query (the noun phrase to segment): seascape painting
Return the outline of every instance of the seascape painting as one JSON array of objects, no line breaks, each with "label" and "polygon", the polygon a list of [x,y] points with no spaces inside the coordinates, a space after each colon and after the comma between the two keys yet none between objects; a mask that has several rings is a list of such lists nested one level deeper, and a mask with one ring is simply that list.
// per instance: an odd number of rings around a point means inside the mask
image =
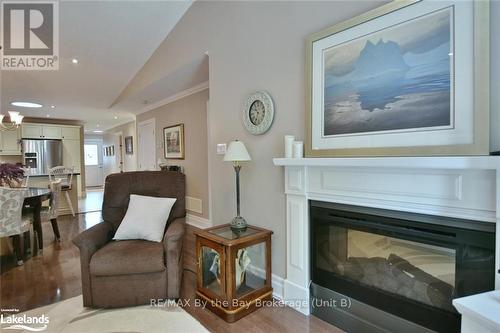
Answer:
[{"label": "seascape painting", "polygon": [[417,131],[453,128],[454,124],[453,87],[453,7],[448,7],[328,48],[323,52],[324,80],[324,95],[323,136],[356,135],[410,131]]}]

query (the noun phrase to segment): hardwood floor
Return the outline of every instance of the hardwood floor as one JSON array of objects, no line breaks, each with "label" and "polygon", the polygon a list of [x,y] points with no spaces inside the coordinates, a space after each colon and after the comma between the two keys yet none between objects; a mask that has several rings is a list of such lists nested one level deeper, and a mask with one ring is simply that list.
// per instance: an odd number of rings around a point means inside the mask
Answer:
[{"label": "hardwood floor", "polygon": [[86,196],[83,198],[79,198],[78,203],[79,213],[85,213],[99,211],[102,209],[103,196],[104,192],[104,187],[86,187]]},{"label": "hardwood floor", "polygon": [[[80,266],[78,249],[71,243],[71,239],[84,230],[101,221],[100,211],[86,214],[80,214],[73,218],[71,215],[59,217],[59,227],[62,239],[62,243],[55,243],[50,223],[43,223],[44,247],[43,255],[28,259],[23,266],[16,266],[14,258],[3,258],[1,266],[0,284],[1,288],[0,308],[5,309],[17,308],[24,311],[73,297],[81,294]],[[339,329],[313,316],[308,317],[288,307],[272,307],[260,309],[232,324],[227,323],[208,310],[194,306],[196,276],[194,272],[196,268],[194,227],[188,226],[184,242],[184,274],[181,298],[190,300],[188,305],[183,308],[199,321],[209,330],[213,332],[320,332],[342,332]]]},{"label": "hardwood floor", "polygon": [[74,219],[71,215],[62,216],[58,219],[58,223],[62,241],[58,243],[54,242],[54,235],[50,223],[46,222],[42,223],[44,243],[43,255],[30,258],[21,266],[17,266],[14,257],[3,258],[1,264],[1,298],[0,302],[1,308],[16,308],[23,311],[49,304],[81,294],[81,286],[79,256],[79,250],[70,242],[76,235],[101,221],[101,212],[86,214],[77,215]]}]

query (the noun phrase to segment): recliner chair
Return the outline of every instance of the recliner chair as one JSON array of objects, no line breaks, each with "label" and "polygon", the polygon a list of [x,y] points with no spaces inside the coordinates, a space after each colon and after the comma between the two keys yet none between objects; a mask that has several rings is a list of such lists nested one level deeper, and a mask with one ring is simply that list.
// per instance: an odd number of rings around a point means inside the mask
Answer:
[{"label": "recliner chair", "polygon": [[[183,270],[182,251],[183,238],[185,230],[185,177],[183,173],[164,171],[139,171],[113,174],[106,177],[102,213],[104,222],[100,223],[78,235],[73,241],[80,250],[83,304],[87,307],[99,307],[108,308],[149,304],[151,299],[179,298]],[[112,239],[127,210],[130,194],[135,194],[149,196],[177,198],[169,216],[162,243],[142,240],[113,241]],[[147,210],[143,217],[147,219]]]}]

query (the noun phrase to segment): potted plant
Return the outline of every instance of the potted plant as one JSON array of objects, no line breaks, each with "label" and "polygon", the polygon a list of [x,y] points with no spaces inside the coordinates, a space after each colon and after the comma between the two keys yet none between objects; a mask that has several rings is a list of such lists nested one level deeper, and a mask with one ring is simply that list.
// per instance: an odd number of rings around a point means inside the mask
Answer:
[{"label": "potted plant", "polygon": [[19,187],[22,183],[25,175],[23,169],[19,166],[14,164],[8,163],[2,163],[0,166],[0,186]]}]

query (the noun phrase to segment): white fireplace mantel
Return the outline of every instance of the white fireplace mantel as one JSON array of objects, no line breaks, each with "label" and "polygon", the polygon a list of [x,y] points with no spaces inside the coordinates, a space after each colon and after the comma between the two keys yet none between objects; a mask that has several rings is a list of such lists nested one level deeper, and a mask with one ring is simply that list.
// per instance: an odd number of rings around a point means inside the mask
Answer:
[{"label": "white fireplace mantel", "polygon": [[[500,156],[477,156],[465,157],[379,157],[357,158],[274,158],[274,165],[285,167],[286,220],[287,226],[287,275],[284,281],[284,300],[306,315],[310,313],[308,304],[310,279],[309,216],[309,200],[323,201],[452,217],[496,223],[496,272],[500,266]],[[500,289],[500,274],[496,273],[496,289]]]},{"label": "white fireplace mantel", "polygon": [[452,156],[448,157],[370,157],[348,158],[274,158],[273,161],[276,166],[300,166],[331,167],[374,167],[397,168],[450,169],[472,169],[495,170],[500,169],[500,156],[470,156],[466,157],[460,156]]}]

